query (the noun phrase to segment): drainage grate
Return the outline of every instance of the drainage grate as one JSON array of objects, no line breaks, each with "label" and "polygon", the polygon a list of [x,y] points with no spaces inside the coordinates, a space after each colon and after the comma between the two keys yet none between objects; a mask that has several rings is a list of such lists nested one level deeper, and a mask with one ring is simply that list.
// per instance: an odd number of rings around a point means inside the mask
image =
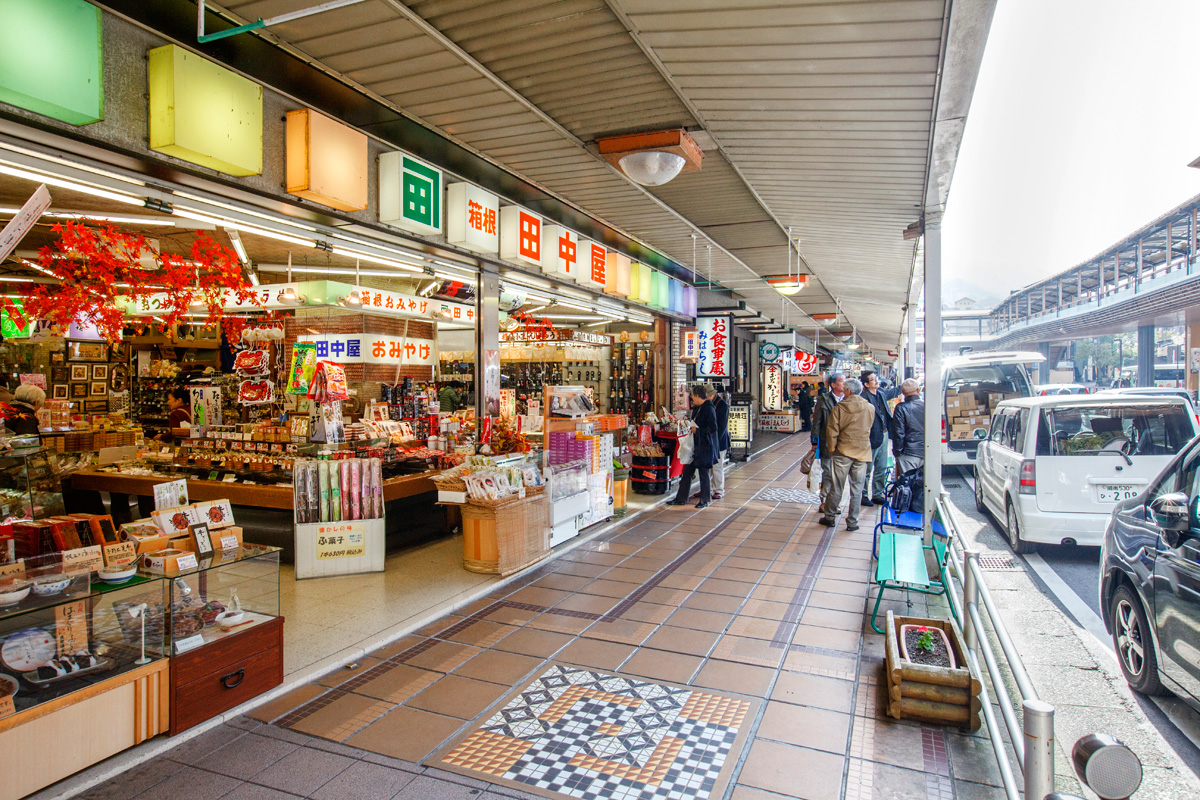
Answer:
[{"label": "drainage grate", "polygon": [[978,560],[981,569],[985,571],[1018,571],[1022,569],[1012,556],[996,555],[979,555]]},{"label": "drainage grate", "polygon": [[754,499],[770,502],[782,502],[815,505],[820,503],[820,498],[817,494],[804,490],[797,489],[767,488],[759,492]]},{"label": "drainage grate", "polygon": [[963,488],[963,485],[959,483],[951,481],[943,481],[943,487],[949,489],[956,489]]}]

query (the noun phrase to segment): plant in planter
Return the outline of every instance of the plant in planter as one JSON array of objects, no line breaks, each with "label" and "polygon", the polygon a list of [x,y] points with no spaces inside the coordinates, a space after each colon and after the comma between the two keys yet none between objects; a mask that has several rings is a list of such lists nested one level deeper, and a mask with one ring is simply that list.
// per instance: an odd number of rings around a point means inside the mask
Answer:
[{"label": "plant in planter", "polygon": [[897,617],[890,610],[887,614],[885,647],[888,694],[888,714],[894,718],[953,724],[977,731],[981,725],[979,696],[981,684],[965,665],[965,647],[955,626],[949,620]]}]

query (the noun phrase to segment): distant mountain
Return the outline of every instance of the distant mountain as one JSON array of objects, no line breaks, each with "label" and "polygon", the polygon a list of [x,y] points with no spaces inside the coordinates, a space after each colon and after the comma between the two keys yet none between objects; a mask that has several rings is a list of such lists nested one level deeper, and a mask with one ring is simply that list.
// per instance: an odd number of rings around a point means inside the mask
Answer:
[{"label": "distant mountain", "polygon": [[973,282],[959,278],[945,278],[942,284],[942,300],[944,306],[953,306],[955,302],[962,298],[967,297],[974,299],[976,308],[983,309],[989,309],[994,307],[1002,301],[1003,297]]}]

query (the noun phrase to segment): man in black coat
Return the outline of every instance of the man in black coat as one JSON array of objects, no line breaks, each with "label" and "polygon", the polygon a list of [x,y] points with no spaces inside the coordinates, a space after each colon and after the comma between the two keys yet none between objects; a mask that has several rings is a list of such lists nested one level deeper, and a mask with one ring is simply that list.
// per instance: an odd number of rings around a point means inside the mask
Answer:
[{"label": "man in black coat", "polygon": [[920,397],[918,381],[907,378],[900,386],[904,400],[896,408],[893,420],[895,434],[892,443],[893,454],[895,458],[898,472],[903,473],[922,466],[924,461],[925,413],[924,402]]},{"label": "man in black coat", "polygon": [[731,444],[728,428],[729,406],[722,393],[722,385],[714,384],[707,387],[709,401],[713,406],[716,418],[717,431],[718,459],[713,468],[711,481],[712,487],[712,500],[721,499],[724,493],[725,463]]},{"label": "man in black coat", "polygon": [[832,480],[832,451],[829,447],[826,432],[828,421],[834,407],[843,399],[845,390],[845,376],[839,372],[830,376],[828,384],[831,389],[817,398],[811,429],[813,446],[819,447],[819,455],[822,471],[820,490],[820,498],[823,504],[829,492]]},{"label": "man in black coat", "polygon": [[692,460],[684,466],[676,498],[668,505],[685,505],[690,494],[692,478],[698,470],[700,478],[700,500],[695,508],[706,508],[711,500],[710,472],[718,457],[717,426],[715,411],[707,396],[707,386],[696,384],[690,390],[692,431],[694,443]]},{"label": "man in black coat", "polygon": [[880,388],[879,376],[872,371],[863,371],[861,378],[864,388],[862,395],[875,409],[875,415],[870,435],[870,445],[872,449],[872,460],[867,466],[867,474],[863,486],[862,504],[867,506],[886,502],[885,491],[888,478],[887,462],[888,458],[888,437],[894,438],[893,422],[885,394]]}]

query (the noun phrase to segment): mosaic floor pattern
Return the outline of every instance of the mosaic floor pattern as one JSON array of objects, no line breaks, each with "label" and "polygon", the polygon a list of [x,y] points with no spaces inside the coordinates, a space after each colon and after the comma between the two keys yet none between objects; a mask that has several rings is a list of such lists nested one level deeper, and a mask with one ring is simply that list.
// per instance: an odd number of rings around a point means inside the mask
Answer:
[{"label": "mosaic floor pattern", "polygon": [[499,711],[440,755],[440,766],[552,796],[557,794],[589,800],[612,798],[619,800],[707,800],[722,785],[726,766],[734,763],[744,738],[743,726],[751,709],[751,701],[704,691],[556,664],[514,695]]},{"label": "mosaic floor pattern", "polygon": [[820,497],[815,493],[802,489],[780,488],[765,488],[752,499],[768,502],[775,502],[798,503],[812,505],[820,505]]}]

